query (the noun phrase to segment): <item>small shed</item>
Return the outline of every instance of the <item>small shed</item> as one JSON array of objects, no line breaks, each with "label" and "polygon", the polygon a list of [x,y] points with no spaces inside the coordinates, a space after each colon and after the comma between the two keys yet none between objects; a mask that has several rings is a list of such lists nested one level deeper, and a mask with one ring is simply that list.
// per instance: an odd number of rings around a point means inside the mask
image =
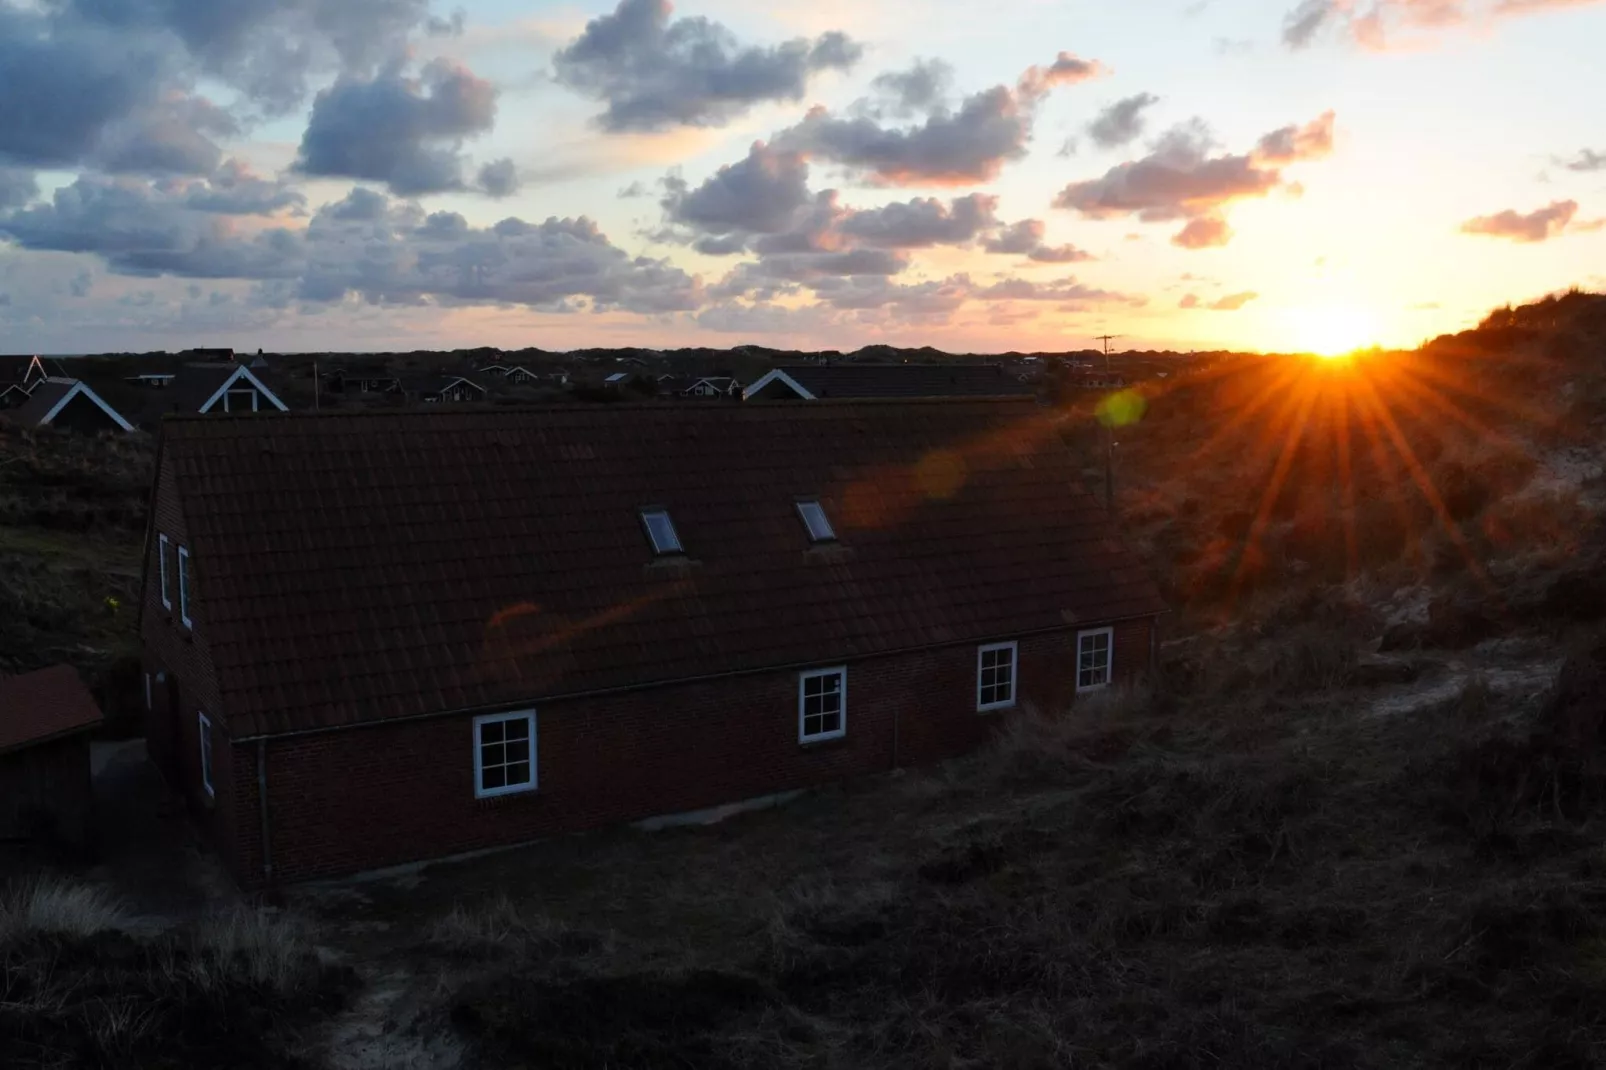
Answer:
[{"label": "small shed", "polygon": [[46,669],[0,679],[0,841],[46,841],[83,849],[91,845],[92,801],[89,733],[101,724],[104,717],[88,689],[72,666],[59,665]]}]

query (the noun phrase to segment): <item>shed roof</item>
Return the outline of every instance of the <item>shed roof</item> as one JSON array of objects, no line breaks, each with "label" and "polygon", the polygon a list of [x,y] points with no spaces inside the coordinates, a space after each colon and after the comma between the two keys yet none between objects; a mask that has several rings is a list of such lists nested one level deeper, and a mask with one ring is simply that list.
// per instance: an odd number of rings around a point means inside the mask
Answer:
[{"label": "shed roof", "polygon": [[[1021,401],[966,402],[560,406],[480,412],[445,409],[168,420],[161,459],[175,474],[191,542],[197,625],[214,654],[225,719],[237,739],[799,664],[817,663],[1152,614],[1163,609],[1155,588],[1084,489],[1052,413]],[[639,515],[648,506],[668,509],[687,553],[655,559]],[[840,541],[812,546],[795,507],[803,496],[822,501]]]},{"label": "shed roof", "polygon": [[49,668],[14,676],[0,676],[0,754],[95,727],[104,717],[93,697],[75,670],[69,665],[57,665]]}]

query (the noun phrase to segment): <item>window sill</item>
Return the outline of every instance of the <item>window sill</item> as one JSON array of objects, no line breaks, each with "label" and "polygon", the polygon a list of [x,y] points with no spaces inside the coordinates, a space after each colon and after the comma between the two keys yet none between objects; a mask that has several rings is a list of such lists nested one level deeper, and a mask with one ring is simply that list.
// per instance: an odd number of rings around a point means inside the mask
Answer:
[{"label": "window sill", "polygon": [[538,788],[532,788],[486,796],[474,796],[473,803],[478,807],[487,808],[511,805],[523,800],[531,800],[541,798],[541,793]]},{"label": "window sill", "polygon": [[1003,713],[1018,708],[1018,703],[1013,701],[1008,703],[1003,704],[983,706],[977,708],[977,714],[982,716]]},{"label": "window sill", "polygon": [[848,737],[844,734],[842,735],[816,739],[800,740],[799,744],[800,748],[805,750],[822,749],[829,749],[834,747],[846,745]]}]

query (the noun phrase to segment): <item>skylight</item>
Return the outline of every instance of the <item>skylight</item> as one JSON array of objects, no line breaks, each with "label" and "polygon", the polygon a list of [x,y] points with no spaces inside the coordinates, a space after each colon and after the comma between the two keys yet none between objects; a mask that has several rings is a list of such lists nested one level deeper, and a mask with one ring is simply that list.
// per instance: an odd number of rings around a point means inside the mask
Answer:
[{"label": "skylight", "polygon": [[811,541],[816,542],[834,541],[836,537],[833,529],[819,501],[809,500],[796,503],[799,513],[807,529]]},{"label": "skylight", "polygon": [[646,510],[640,514],[656,554],[663,555],[683,552],[683,548],[670,516],[666,510]]}]

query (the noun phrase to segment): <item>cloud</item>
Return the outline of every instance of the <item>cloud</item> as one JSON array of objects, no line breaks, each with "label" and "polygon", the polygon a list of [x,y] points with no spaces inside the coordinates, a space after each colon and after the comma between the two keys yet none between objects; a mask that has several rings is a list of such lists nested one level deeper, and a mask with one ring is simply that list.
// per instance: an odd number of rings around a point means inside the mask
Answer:
[{"label": "cloud", "polygon": [[1043,241],[1047,226],[1042,220],[1026,219],[1003,227],[983,243],[984,251],[991,254],[1022,255],[1038,263],[1072,263],[1092,260],[1097,258],[1073,245],[1048,246]]},{"label": "cloud", "polygon": [[0,167],[0,209],[15,207],[26,204],[38,194],[39,190],[34,174],[30,171],[19,169]]},{"label": "cloud", "polygon": [[1142,305],[1147,299],[1087,286],[1068,276],[1060,280],[1043,282],[1015,278],[1002,280],[975,292],[976,297],[986,300],[1031,301],[1053,301],[1057,302]]},{"label": "cloud", "polygon": [[281,180],[268,180],[256,175],[242,162],[231,158],[206,180],[198,181],[177,180],[159,183],[153,188],[169,192],[182,192],[184,206],[197,211],[229,215],[271,215],[286,209],[298,209],[305,205],[305,196]]},{"label": "cloud", "polygon": [[[1578,209],[1578,204],[1573,200],[1554,201],[1544,208],[1525,214],[1508,209],[1492,215],[1476,217],[1463,223],[1459,229],[1464,233],[1499,238],[1524,243],[1537,243],[1556,237],[1567,231]],[[1594,229],[1591,225],[1571,229]]]},{"label": "cloud", "polygon": [[1213,302],[1207,306],[1211,311],[1237,311],[1249,302],[1254,300],[1260,295],[1252,291],[1246,291],[1225,296]]},{"label": "cloud", "polygon": [[344,177],[383,182],[398,194],[406,195],[464,189],[464,158],[459,150],[466,139],[489,130],[495,119],[497,91],[492,84],[447,61],[438,59],[424,68],[419,78],[409,77],[393,67],[370,80],[343,79],[317,95],[294,167],[303,174],[327,177]]},{"label": "cloud", "polygon": [[55,193],[51,202],[0,216],[0,230],[24,248],[95,254],[116,274],[258,281],[257,303],[281,308],[297,302],[318,306],[356,296],[371,304],[520,305],[550,311],[572,311],[583,306],[653,314],[697,308],[704,298],[699,281],[664,260],[630,256],[610,243],[591,220],[550,218],[538,224],[512,217],[486,228],[475,228],[454,212],[425,216],[420,207],[361,188],[314,213],[303,230],[277,226],[252,231],[238,225],[229,215],[192,208],[190,185],[83,176]]},{"label": "cloud", "polygon": [[872,88],[879,99],[867,102],[862,106],[865,113],[875,118],[886,116],[902,119],[927,114],[944,107],[954,79],[954,67],[941,59],[916,59],[908,70],[883,73],[872,80]]},{"label": "cloud", "polygon": [[1001,85],[967,96],[954,111],[938,106],[918,125],[904,127],[886,126],[873,116],[874,103],[858,107],[851,117],[833,117],[824,107],[813,107],[802,122],[776,136],[776,144],[839,164],[884,185],[970,185],[995,179],[1005,163],[1024,157],[1031,138],[1037,104],[1051,87],[1084,80],[1100,73],[1103,66],[1062,53],[1052,66],[1028,68],[1014,88]]},{"label": "cloud", "polygon": [[1233,233],[1224,219],[1216,216],[1207,216],[1190,220],[1171,240],[1172,244],[1182,248],[1194,250],[1224,246],[1230,242]]},{"label": "cloud", "polygon": [[1183,296],[1178,305],[1179,309],[1194,309],[1200,306],[1200,300],[1197,295],[1190,293]]},{"label": "cloud", "polygon": [[1142,134],[1145,125],[1144,110],[1159,102],[1159,97],[1145,92],[1115,102],[1102,111],[1086,129],[1093,142],[1103,148],[1113,148],[1129,143]]},{"label": "cloud", "polygon": [[838,31],[809,40],[793,39],[771,47],[744,45],[723,25],[700,17],[671,20],[672,5],[666,0],[622,0],[613,13],[590,20],[579,37],[553,57],[558,82],[607,106],[597,122],[610,132],[656,131],[678,126],[722,126],[762,101],[800,101],[812,76],[822,71],[850,69],[862,55],[860,46]]},{"label": "cloud", "polygon": [[1330,155],[1333,149],[1335,113],[1331,109],[1304,126],[1289,125],[1264,135],[1258,142],[1255,152],[1256,161],[1263,164],[1285,165],[1301,161],[1320,159]]},{"label": "cloud", "polygon": [[[236,115],[283,115],[303,101],[309,78],[320,73],[367,70],[379,57],[396,54],[427,12],[427,0],[51,0],[42,4],[0,3],[0,100],[29,103],[0,109],[0,161],[43,168],[93,167],[118,172],[205,174],[221,156],[215,138],[234,131]],[[203,78],[238,95],[227,113],[195,90]]]},{"label": "cloud", "polygon": [[1071,183],[1062,189],[1053,202],[1055,207],[1075,211],[1087,218],[1104,219],[1132,215],[1147,223],[1183,219],[1190,221],[1172,240],[1187,249],[1223,244],[1230,236],[1221,212],[1235,201],[1263,197],[1275,190],[1294,188],[1283,179],[1282,168],[1289,164],[1320,158],[1331,150],[1334,118],[1330,111],[1307,125],[1283,127],[1262,137],[1253,152],[1239,155],[1211,155],[1214,146],[1206,128],[1199,120],[1172,129],[1154,144],[1149,155],[1116,166],[1097,179]]},{"label": "cloud", "polygon": [[767,235],[790,229],[797,211],[810,201],[808,163],[800,153],[778,150],[761,141],[753,143],[744,160],[722,166],[694,190],[676,175],[665,179],[666,193],[661,203],[669,219],[705,234],[724,235],[736,232]]},{"label": "cloud", "polygon": [[991,195],[972,194],[952,200],[946,205],[934,198],[918,198],[905,202],[896,202],[880,208],[852,212],[841,222],[840,231],[852,240],[872,247],[891,248],[924,248],[942,244],[963,244],[975,240],[981,233],[997,226],[996,216],[997,198]]},{"label": "cloud", "polygon": [[1574,159],[1560,163],[1567,169],[1574,172],[1587,173],[1606,170],[1606,152],[1598,152],[1583,148]]},{"label": "cloud", "polygon": [[1040,246],[1027,253],[1029,259],[1036,262],[1054,264],[1085,262],[1097,259],[1094,255],[1071,244],[1057,246]]},{"label": "cloud", "polygon": [[520,186],[520,179],[517,168],[512,159],[504,158],[482,165],[479,170],[475,184],[476,188],[494,198],[502,198],[510,196],[517,192]]},{"label": "cloud", "polygon": [[1417,44],[1454,27],[1593,4],[1600,0],[1372,0],[1363,6],[1358,0],[1303,0],[1284,17],[1282,36],[1285,45],[1294,49],[1305,49],[1330,30],[1347,36],[1352,43],[1369,50],[1380,51],[1394,47],[1401,30],[1411,34],[1406,40]]}]

